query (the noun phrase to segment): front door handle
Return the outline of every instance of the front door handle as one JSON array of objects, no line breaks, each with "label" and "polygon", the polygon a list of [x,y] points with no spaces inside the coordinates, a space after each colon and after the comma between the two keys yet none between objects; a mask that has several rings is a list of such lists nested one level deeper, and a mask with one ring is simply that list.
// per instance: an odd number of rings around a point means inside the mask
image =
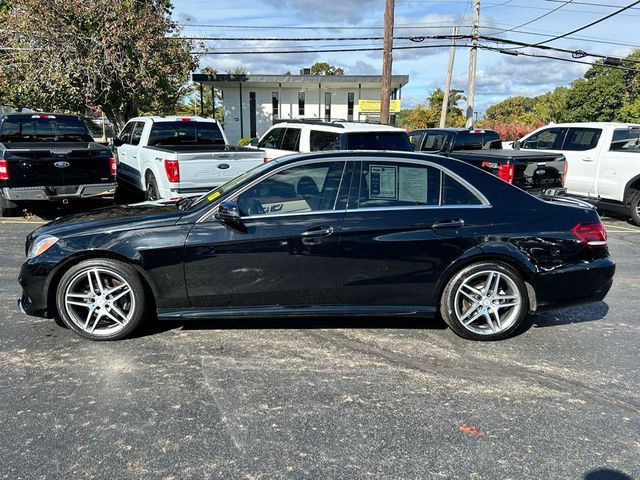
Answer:
[{"label": "front door handle", "polygon": [[581,159],[583,160],[581,161],[588,162],[594,162],[596,159],[592,157],[585,157]]},{"label": "front door handle", "polygon": [[332,226],[321,226],[319,227],[315,227],[304,232],[300,234],[301,237],[306,238],[315,238],[328,236],[333,234],[334,230]]},{"label": "front door handle", "polygon": [[463,219],[459,218],[455,218],[453,219],[449,219],[436,222],[432,225],[432,229],[437,229],[450,228],[455,229],[463,227],[465,223]]}]

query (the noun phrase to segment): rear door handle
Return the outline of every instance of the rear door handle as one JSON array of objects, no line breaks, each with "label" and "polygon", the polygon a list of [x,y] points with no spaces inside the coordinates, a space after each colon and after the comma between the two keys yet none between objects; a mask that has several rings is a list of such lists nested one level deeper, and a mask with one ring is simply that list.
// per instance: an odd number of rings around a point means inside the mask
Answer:
[{"label": "rear door handle", "polygon": [[588,162],[594,162],[596,159],[592,157],[585,157],[581,159],[583,160],[581,161]]},{"label": "rear door handle", "polygon": [[432,228],[436,229],[451,228],[455,229],[460,228],[464,226],[464,220],[460,218],[455,218],[453,219],[449,219],[436,222],[432,225]]},{"label": "rear door handle", "polygon": [[300,234],[301,237],[306,238],[315,238],[328,236],[333,234],[334,230],[332,226],[321,226],[319,227],[315,227],[304,232]]}]

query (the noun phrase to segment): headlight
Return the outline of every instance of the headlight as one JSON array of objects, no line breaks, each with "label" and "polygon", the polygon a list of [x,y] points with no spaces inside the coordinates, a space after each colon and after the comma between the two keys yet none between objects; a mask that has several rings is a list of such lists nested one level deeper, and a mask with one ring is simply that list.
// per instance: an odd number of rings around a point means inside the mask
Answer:
[{"label": "headlight", "polygon": [[59,239],[56,237],[48,235],[44,235],[37,238],[31,245],[27,254],[27,259],[30,259],[40,255],[56,243]]}]

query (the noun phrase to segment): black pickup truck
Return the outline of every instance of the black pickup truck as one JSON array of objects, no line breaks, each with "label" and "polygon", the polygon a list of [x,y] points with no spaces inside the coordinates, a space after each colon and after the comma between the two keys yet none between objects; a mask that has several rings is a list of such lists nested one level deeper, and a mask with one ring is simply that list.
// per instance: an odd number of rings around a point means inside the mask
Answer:
[{"label": "black pickup truck", "polygon": [[499,135],[496,131],[479,129],[470,130],[459,128],[439,128],[415,130],[409,133],[409,138],[415,150],[442,155],[461,160],[486,170],[506,181],[530,193],[538,195],[546,191],[559,193],[563,191],[567,162],[563,155],[532,151],[514,150],[503,150]]},{"label": "black pickup truck", "polygon": [[66,204],[71,199],[103,198],[113,199],[116,187],[116,161],[109,148],[94,142],[88,127],[80,117],[72,115],[40,113],[12,113],[0,117],[0,216],[13,216],[20,212],[19,204],[36,201],[59,201]]}]

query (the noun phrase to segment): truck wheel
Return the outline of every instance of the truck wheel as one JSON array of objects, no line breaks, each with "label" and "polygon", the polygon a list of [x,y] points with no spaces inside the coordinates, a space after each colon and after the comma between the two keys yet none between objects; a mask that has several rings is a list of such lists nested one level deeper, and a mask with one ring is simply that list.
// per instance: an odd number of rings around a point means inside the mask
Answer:
[{"label": "truck wheel", "polygon": [[440,304],[440,311],[444,320],[457,335],[472,340],[498,340],[508,337],[517,329],[529,312],[528,296],[525,284],[518,272],[506,264],[489,262],[480,262],[465,267],[450,279],[443,293]]},{"label": "truck wheel", "polygon": [[134,268],[119,261],[104,258],[85,260],[71,267],[62,277],[56,291],[56,304],[58,312],[63,322],[76,333],[91,340],[116,340],[127,337],[142,324],[145,316],[145,291],[139,276]]},{"label": "truck wheel", "polygon": [[630,215],[633,222],[638,226],[640,226],[640,192],[637,192],[632,198],[630,204]]},{"label": "truck wheel", "polygon": [[147,175],[147,187],[145,192],[145,196],[146,200],[150,201],[154,201],[159,200],[158,186],[155,177],[152,172]]},{"label": "truck wheel", "polygon": [[19,215],[19,210],[17,204],[3,197],[0,197],[0,217],[14,217]]}]

